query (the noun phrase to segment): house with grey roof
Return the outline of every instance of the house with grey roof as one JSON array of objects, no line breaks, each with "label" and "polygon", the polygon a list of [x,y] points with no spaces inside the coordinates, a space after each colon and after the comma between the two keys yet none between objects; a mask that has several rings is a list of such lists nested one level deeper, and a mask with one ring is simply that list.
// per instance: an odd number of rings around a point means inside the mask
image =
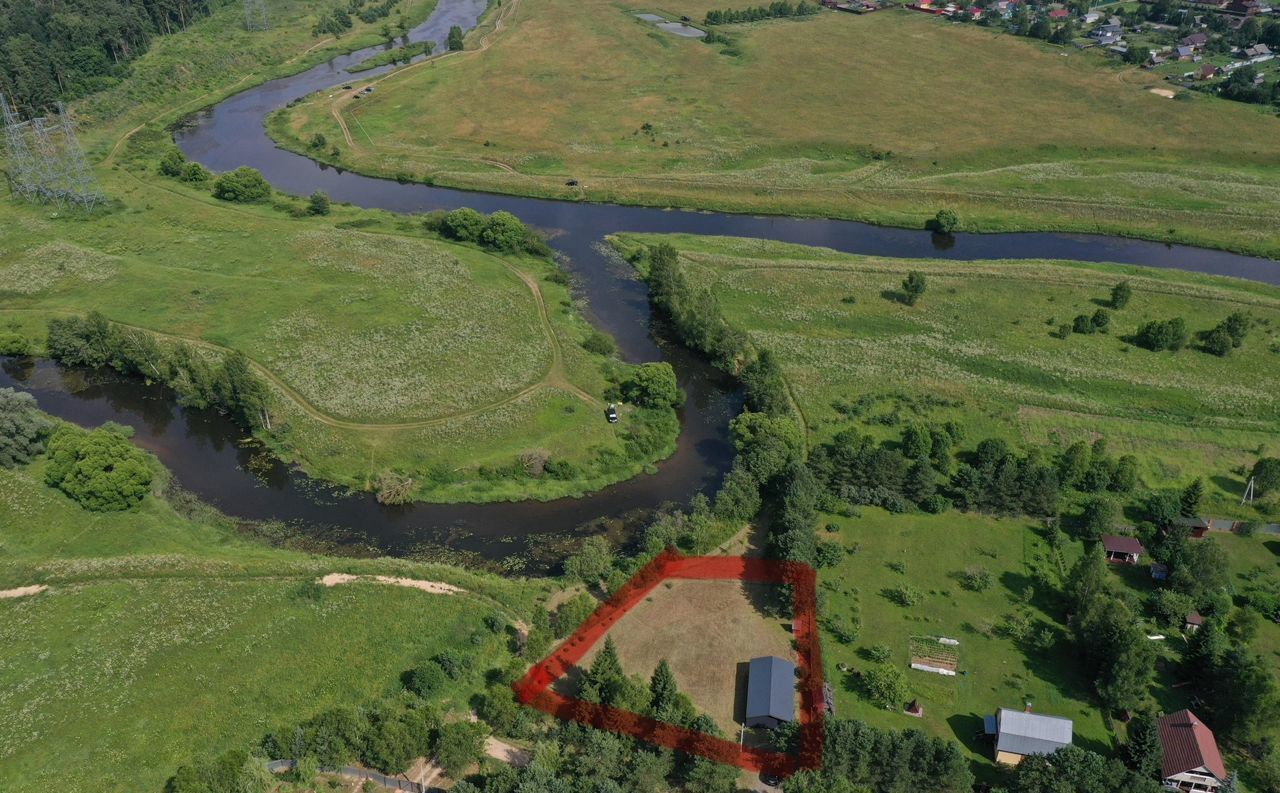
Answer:
[{"label": "house with grey roof", "polygon": [[795,721],[795,706],[796,684],[795,666],[792,662],[772,656],[754,658],[749,662],[744,725],[749,728],[761,727],[773,729],[785,722]]},{"label": "house with grey roof", "polygon": [[986,732],[995,738],[995,761],[999,764],[1016,766],[1027,756],[1037,754],[1049,754],[1072,743],[1073,724],[1070,719],[1048,716],[1032,713],[1029,708],[1024,711],[1001,708],[993,716],[985,717]]}]

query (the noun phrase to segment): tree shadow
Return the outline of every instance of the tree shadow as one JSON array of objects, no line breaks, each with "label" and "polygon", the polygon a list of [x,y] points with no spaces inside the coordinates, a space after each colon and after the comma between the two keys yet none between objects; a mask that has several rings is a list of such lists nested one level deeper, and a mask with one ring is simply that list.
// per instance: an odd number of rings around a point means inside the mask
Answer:
[{"label": "tree shadow", "polygon": [[1280,556],[1280,541],[1276,540],[1268,540],[1263,542],[1263,546],[1274,555]]},{"label": "tree shadow", "polygon": [[984,732],[984,715],[971,713],[967,714],[958,713],[948,717],[945,721],[957,741],[968,750],[974,754],[981,756],[991,754],[991,742]]},{"label": "tree shadow", "polygon": [[949,250],[955,247],[957,241],[954,234],[933,229],[931,232],[931,245],[935,251],[944,251]]},{"label": "tree shadow", "polygon": [[1210,482],[1222,490],[1228,493],[1240,492],[1242,495],[1246,484],[1233,477],[1218,475],[1210,476]]},{"label": "tree shadow", "polygon": [[906,294],[902,291],[891,289],[886,289],[881,291],[880,296],[886,300],[904,305],[908,305],[908,299]]},{"label": "tree shadow", "polygon": [[[1037,586],[1036,579],[1028,575],[1014,571],[1006,571],[1000,575],[1000,582],[1009,593],[1011,602],[1015,604],[1027,604],[1044,614],[1052,614],[1056,603],[1054,592],[1051,587]],[[1029,600],[1024,596],[1029,587],[1032,594]]]},{"label": "tree shadow", "polygon": [[747,690],[749,675],[749,662],[744,661],[736,664],[735,672],[733,718],[736,723],[743,724],[746,718],[745,714]]}]

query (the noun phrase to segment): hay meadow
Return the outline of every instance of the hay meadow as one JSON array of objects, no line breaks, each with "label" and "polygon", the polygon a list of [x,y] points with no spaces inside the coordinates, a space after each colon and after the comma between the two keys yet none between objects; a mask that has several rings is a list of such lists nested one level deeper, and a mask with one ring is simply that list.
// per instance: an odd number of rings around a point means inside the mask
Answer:
[{"label": "hay meadow", "polygon": [[[270,126],[276,140],[301,151],[316,132],[338,143],[339,154],[321,158],[355,170],[494,192],[733,211],[820,215],[920,228],[943,205],[957,209],[966,230],[1060,229],[1120,234],[1277,254],[1274,218],[1280,210],[1279,121],[1254,108],[1201,95],[1171,102],[1148,91],[1160,78],[1088,54],[902,11],[857,16],[826,11],[812,17],[716,27],[733,39],[732,50],[662,33],[634,16],[635,10],[603,0],[520,0],[502,9],[506,22],[499,32],[471,37],[470,51],[414,66],[377,81],[377,93],[360,101],[320,94],[276,115]],[[717,3],[686,1],[656,9],[667,16],[699,19]],[[346,142],[334,114],[342,118],[351,137]]]}]

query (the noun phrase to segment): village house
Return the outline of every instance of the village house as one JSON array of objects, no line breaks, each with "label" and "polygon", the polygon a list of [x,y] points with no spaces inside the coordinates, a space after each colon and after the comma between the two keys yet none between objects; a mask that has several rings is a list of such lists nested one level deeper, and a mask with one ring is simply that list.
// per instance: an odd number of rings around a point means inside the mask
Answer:
[{"label": "village house", "polygon": [[1274,54],[1265,43],[1259,43],[1251,47],[1244,48],[1241,53],[1243,58],[1254,64],[1265,62],[1274,58]]},{"label": "village house", "polygon": [[1206,46],[1208,39],[1207,33],[1194,33],[1185,37],[1179,41],[1179,45],[1189,47],[1195,50],[1201,50]]},{"label": "village house", "polygon": [[1163,752],[1161,775],[1165,789],[1179,791],[1203,791],[1207,793],[1216,793],[1228,777],[1213,733],[1190,710],[1182,710],[1159,718],[1157,725],[1158,736]]},{"label": "village house", "polygon": [[1016,766],[1027,756],[1037,754],[1051,754],[1056,750],[1072,743],[1073,723],[1070,719],[1032,714],[1029,704],[1024,711],[1001,708],[992,716],[984,717],[985,732],[995,737],[995,760],[997,764]]},{"label": "village house", "polygon": [[763,727],[769,729],[795,720],[795,665],[784,659],[772,656],[753,658],[749,663],[744,723],[747,728]]},{"label": "village house", "polygon": [[1254,16],[1260,12],[1260,4],[1258,0],[1231,0],[1222,8],[1226,13],[1244,17]]},{"label": "village house", "polygon": [[1049,11],[1047,15],[1049,19],[1057,21],[1066,19],[1071,14],[1065,9],[1059,8]]},{"label": "village house", "polygon": [[1101,540],[1108,562],[1128,564],[1137,564],[1145,550],[1140,541],[1133,537],[1112,535],[1104,535]]},{"label": "village house", "polygon": [[1193,611],[1186,615],[1183,628],[1185,632],[1192,633],[1197,631],[1203,626],[1203,618],[1198,611]]}]

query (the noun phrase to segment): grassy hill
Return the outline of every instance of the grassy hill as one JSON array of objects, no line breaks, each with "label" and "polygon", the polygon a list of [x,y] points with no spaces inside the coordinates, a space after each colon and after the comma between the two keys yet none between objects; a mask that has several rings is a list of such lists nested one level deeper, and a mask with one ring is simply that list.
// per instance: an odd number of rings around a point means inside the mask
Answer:
[{"label": "grassy hill", "polygon": [[[1280,513],[1275,502],[1241,510],[1242,467],[1280,450],[1275,428],[1280,406],[1273,397],[1280,385],[1280,290],[1242,281],[1146,268],[1039,261],[950,262],[898,260],[848,255],[824,249],[744,239],[619,235],[621,247],[664,239],[676,244],[691,280],[712,290],[730,323],[746,331],[755,345],[775,352],[814,440],[821,442],[852,423],[879,437],[897,436],[903,423],[919,419],[960,422],[970,443],[997,436],[1018,444],[1059,447],[1104,436],[1113,452],[1138,456],[1143,484],[1151,488],[1181,487],[1200,475],[1210,491],[1205,509],[1217,514],[1256,518]],[[1243,345],[1224,359],[1190,346],[1178,352],[1152,352],[1135,346],[1131,337],[1144,322],[1183,317],[1192,333],[1208,330],[1237,310],[1252,316],[1253,326]],[[1112,322],[1106,333],[1055,335],[1058,328],[1081,314],[1092,315],[1110,299],[1110,288],[1124,279],[1132,285],[1133,299],[1123,310],[1108,310]],[[906,306],[895,297],[909,271],[924,273],[928,289],[916,306]]]},{"label": "grassy hill", "polygon": [[[1100,58],[903,11],[857,16],[826,11],[813,17],[714,28],[733,37],[736,56],[720,54],[721,47],[663,33],[609,0],[521,0],[504,11],[508,22],[483,48],[408,69],[380,81],[375,95],[357,102],[318,95],[273,119],[273,136],[296,149],[318,131],[339,144],[342,167],[500,192],[783,214],[817,214],[918,227],[942,205],[958,208],[967,228],[987,231],[1054,228],[1127,234],[1280,254],[1270,220],[1280,208],[1277,120],[1254,108],[1201,96],[1173,103],[1148,91],[1159,79]],[[661,10],[699,20],[716,2],[682,2]],[[333,112],[345,119],[352,137],[346,144]]]}]

